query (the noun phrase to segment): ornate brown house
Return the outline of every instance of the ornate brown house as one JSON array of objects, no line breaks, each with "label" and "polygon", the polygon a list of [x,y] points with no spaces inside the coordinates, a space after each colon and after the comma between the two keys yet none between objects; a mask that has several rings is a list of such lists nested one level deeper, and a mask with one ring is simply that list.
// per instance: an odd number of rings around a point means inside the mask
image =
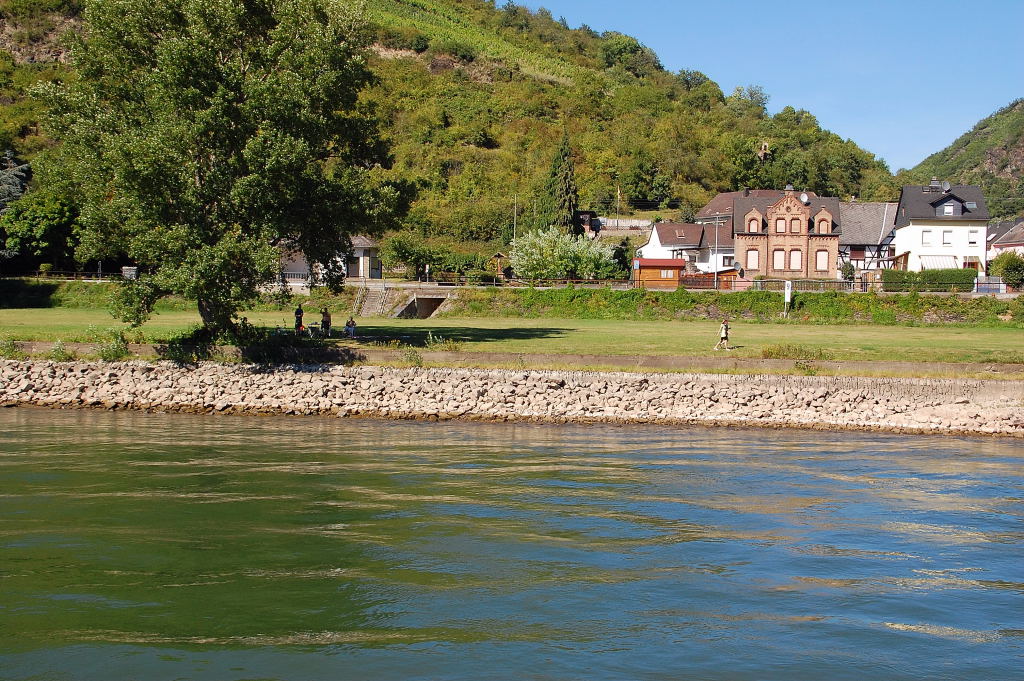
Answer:
[{"label": "ornate brown house", "polygon": [[752,196],[736,196],[733,207],[735,250],[735,263],[744,270],[744,278],[752,278],[759,275],[772,279],[837,279],[840,228],[839,219],[840,211],[839,200],[835,197],[819,197],[807,191],[796,196],[791,186],[787,186],[780,199]]}]

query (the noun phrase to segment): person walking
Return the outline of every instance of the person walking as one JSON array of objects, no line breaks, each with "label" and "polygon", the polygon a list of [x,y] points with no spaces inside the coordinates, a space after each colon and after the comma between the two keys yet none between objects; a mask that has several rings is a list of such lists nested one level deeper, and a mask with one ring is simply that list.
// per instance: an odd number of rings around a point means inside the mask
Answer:
[{"label": "person walking", "polygon": [[302,334],[303,326],[303,319],[304,313],[301,302],[298,306],[294,311],[295,325],[295,331],[296,335]]},{"label": "person walking", "polygon": [[731,349],[728,344],[729,338],[729,326],[727,318],[723,318],[722,322],[720,326],[719,335],[720,339],[713,349],[718,350],[722,349],[727,350]]},{"label": "person walking", "polygon": [[331,331],[331,315],[328,308],[324,307],[321,312],[321,327],[322,333],[325,338],[329,338]]}]

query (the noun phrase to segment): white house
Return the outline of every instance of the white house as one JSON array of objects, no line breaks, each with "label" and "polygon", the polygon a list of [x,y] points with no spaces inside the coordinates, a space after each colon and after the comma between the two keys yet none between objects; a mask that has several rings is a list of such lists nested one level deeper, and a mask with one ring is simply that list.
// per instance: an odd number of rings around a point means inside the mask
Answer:
[{"label": "white house", "polygon": [[[351,237],[353,252],[345,264],[346,277],[353,278],[380,279],[382,275],[381,262],[379,258],[379,244],[374,240],[364,236],[358,235]],[[291,285],[302,286],[306,285],[310,277],[310,268],[304,256],[298,252],[283,249],[281,259],[281,268],[285,281]]]},{"label": "white house", "polygon": [[720,271],[733,265],[734,242],[731,230],[727,225],[680,223],[663,222],[653,226],[651,235],[647,243],[636,250],[636,257],[644,259],[665,259],[682,260],[686,262],[690,271],[699,272],[709,272]]},{"label": "white house", "polygon": [[984,271],[986,260],[986,233],[989,216],[983,195],[979,187],[971,185],[949,185],[934,178],[928,186],[903,186],[898,204],[892,243],[896,268],[915,272],[927,269],[971,268]]}]

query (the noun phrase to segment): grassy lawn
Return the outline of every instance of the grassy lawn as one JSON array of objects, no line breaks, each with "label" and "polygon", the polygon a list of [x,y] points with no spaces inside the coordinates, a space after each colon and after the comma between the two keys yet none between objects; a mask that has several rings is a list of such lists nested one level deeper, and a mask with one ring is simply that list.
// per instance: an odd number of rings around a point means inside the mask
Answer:
[{"label": "grassy lawn", "polygon": [[[429,331],[436,337],[460,341],[462,351],[565,354],[719,356],[726,353],[712,351],[718,331],[718,321],[638,321],[494,318],[405,320],[376,318],[359,321],[360,343],[397,341],[424,348]],[[818,359],[929,362],[1024,362],[1024,333],[1018,328],[989,328],[771,324],[732,321],[731,357],[760,357],[767,346],[792,345]],[[32,309],[0,309],[0,339],[39,340],[94,341],[97,330],[122,327],[101,309],[36,308]],[[199,323],[195,312],[175,311],[157,314],[141,330],[144,341],[161,342]],[[291,327],[291,310],[247,312],[246,317],[256,325]],[[336,314],[336,329],[344,323],[344,315]],[[320,317],[311,310],[306,320],[317,321]]]}]

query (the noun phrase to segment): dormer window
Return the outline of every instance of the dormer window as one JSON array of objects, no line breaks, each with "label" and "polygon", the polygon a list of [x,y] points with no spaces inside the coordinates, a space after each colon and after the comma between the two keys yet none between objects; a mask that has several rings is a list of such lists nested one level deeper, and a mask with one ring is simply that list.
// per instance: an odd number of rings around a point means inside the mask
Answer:
[{"label": "dormer window", "polygon": [[829,222],[825,219],[823,219],[818,222],[818,234],[829,234],[831,230],[829,228]]},{"label": "dormer window", "polygon": [[748,223],[748,232],[754,233],[759,231],[758,227],[759,227],[757,219],[751,218]]},{"label": "dormer window", "polygon": [[954,213],[954,207],[952,203],[947,203],[942,206],[943,214],[945,216],[952,216]]},{"label": "dormer window", "polygon": [[973,210],[977,209],[977,203],[975,202],[970,201],[965,203],[965,208],[969,210]]}]

